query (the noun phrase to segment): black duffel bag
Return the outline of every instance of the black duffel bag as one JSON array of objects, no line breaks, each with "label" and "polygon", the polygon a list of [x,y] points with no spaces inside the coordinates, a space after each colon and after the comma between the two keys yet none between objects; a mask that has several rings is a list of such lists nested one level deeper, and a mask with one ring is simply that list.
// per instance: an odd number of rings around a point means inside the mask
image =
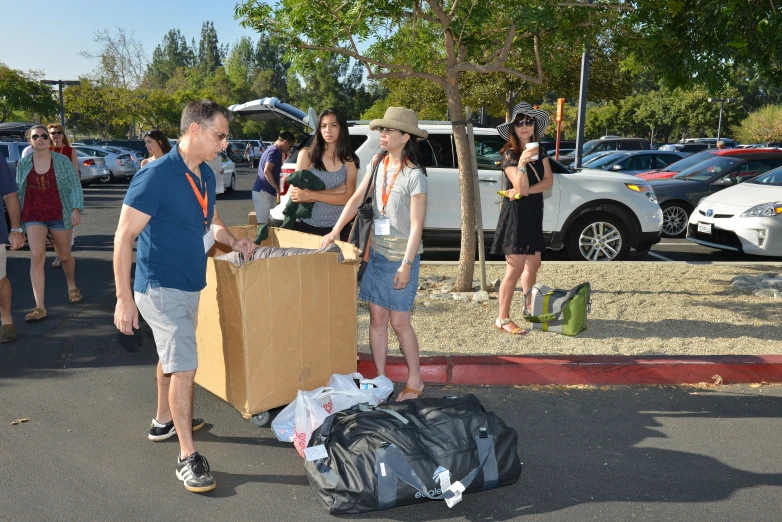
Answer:
[{"label": "black duffel bag", "polygon": [[520,478],[521,466],[517,452],[517,433],[494,414],[485,411],[477,397],[471,394],[461,398],[425,398],[385,404],[374,408],[363,404],[331,415],[312,435],[308,447],[324,446],[327,457],[305,463],[309,482],[332,514],[362,513],[431,500],[446,500],[450,508],[460,501],[462,492],[469,493],[514,484]]}]

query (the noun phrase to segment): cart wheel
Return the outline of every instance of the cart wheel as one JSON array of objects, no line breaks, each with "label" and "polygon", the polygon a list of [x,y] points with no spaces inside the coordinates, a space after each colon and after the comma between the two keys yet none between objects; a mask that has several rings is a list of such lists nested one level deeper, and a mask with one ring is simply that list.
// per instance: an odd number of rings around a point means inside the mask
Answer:
[{"label": "cart wheel", "polygon": [[252,416],[251,419],[253,423],[256,427],[263,427],[268,423],[270,419],[270,415],[268,411],[266,412],[262,412]]}]

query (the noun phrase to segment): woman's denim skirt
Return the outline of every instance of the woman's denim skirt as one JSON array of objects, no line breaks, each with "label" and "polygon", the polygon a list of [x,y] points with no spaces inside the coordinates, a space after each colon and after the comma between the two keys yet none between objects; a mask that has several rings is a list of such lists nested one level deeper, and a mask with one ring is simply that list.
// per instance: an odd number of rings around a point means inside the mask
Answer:
[{"label": "woman's denim skirt", "polygon": [[361,300],[380,306],[391,311],[406,312],[412,311],[418,286],[420,263],[420,255],[415,257],[410,273],[410,279],[406,287],[398,290],[394,289],[393,284],[397,272],[402,261],[390,261],[370,247],[369,260],[364,274],[361,281],[359,296]]}]

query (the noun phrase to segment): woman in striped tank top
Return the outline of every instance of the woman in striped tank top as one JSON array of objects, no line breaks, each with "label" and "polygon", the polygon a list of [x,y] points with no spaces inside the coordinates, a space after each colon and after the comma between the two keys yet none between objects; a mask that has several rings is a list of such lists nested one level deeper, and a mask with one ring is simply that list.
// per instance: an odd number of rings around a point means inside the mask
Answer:
[{"label": "woman in striped tank top", "polygon": [[[310,147],[301,150],[297,159],[296,170],[309,170],[324,182],[326,189],[317,191],[292,187],[291,198],[295,203],[314,202],[311,218],[299,219],[297,225],[298,231],[323,236],[329,234],[337,222],[345,205],[355,191],[359,159],[352,149],[346,120],[343,115],[334,109],[326,109],[319,116],[314,139]],[[350,226],[346,226],[340,231],[340,240],[348,241]]]}]

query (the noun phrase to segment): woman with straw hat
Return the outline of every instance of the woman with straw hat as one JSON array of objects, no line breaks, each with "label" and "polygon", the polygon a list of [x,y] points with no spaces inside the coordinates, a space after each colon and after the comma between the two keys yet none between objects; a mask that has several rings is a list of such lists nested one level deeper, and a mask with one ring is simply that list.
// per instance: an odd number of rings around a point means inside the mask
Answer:
[{"label": "woman with straw hat", "polygon": [[388,346],[388,327],[389,321],[397,336],[408,370],[408,378],[405,388],[397,397],[398,401],[417,398],[423,394],[424,385],[421,379],[418,340],[411,323],[411,315],[418,285],[420,256],[423,251],[422,236],[428,185],[417,142],[428,137],[427,131],[419,129],[416,111],[399,107],[388,107],[383,118],[371,121],[369,127],[380,132],[380,145],[383,152],[375,157],[367,168],[366,174],[347,204],[333,229],[321,242],[324,247],[338,238],[341,231],[356,214],[372,179],[373,166],[377,165],[377,174],[372,192],[374,219],[370,242],[369,261],[362,279],[359,297],[370,304],[370,347],[378,375],[384,375]]},{"label": "woman with straw hat", "polygon": [[548,114],[534,108],[525,101],[515,105],[512,117],[509,122],[499,125],[496,130],[508,141],[500,151],[502,156],[501,168],[511,188],[505,193],[508,199],[503,201],[491,251],[495,255],[504,255],[506,259],[506,272],[499,289],[499,314],[493,326],[505,334],[524,335],[525,330],[516,325],[510,317],[510,309],[517,282],[521,278],[525,297],[536,281],[536,276],[541,264],[541,254],[545,248],[543,234],[543,192],[553,185],[553,177],[550,163],[545,151],[537,142],[543,135],[549,121]]}]

